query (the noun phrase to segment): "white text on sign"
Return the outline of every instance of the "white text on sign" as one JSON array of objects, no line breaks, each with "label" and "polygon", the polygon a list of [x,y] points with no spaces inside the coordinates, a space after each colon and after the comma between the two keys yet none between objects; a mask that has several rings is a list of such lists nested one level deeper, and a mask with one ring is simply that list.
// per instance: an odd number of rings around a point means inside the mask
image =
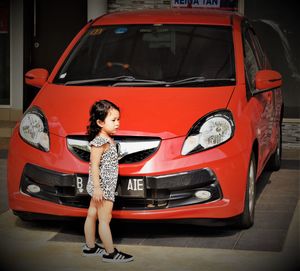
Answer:
[{"label": "white text on sign", "polygon": [[220,0],[172,0],[172,7],[190,7],[194,8],[201,7],[208,7],[219,8],[220,6]]}]

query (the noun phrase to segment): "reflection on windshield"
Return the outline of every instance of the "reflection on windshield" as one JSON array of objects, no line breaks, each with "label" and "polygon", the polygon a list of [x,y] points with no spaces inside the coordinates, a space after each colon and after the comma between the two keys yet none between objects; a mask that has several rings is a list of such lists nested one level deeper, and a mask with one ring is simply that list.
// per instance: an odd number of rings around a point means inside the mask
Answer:
[{"label": "reflection on windshield", "polygon": [[192,25],[125,25],[123,26],[108,26],[91,28],[79,42],[66,61],[55,78],[54,83],[70,85],[111,85],[115,86],[130,85],[135,86],[139,85],[148,86],[159,85],[166,86],[197,85],[204,82],[209,82],[218,85],[223,82],[227,85],[235,81],[235,71],[231,27]]}]

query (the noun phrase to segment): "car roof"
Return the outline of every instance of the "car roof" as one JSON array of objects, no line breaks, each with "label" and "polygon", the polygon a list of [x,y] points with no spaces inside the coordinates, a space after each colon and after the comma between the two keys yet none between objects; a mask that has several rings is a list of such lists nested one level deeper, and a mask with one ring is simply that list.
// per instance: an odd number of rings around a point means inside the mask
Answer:
[{"label": "car roof", "polygon": [[212,9],[205,8],[207,9],[196,8],[192,9],[182,8],[183,9],[176,8],[171,9],[161,9],[141,10],[120,12],[110,13],[95,19],[92,25],[95,26],[99,25],[134,24],[199,24],[218,25],[231,26],[235,17],[241,17],[241,15],[235,12],[222,10]]}]

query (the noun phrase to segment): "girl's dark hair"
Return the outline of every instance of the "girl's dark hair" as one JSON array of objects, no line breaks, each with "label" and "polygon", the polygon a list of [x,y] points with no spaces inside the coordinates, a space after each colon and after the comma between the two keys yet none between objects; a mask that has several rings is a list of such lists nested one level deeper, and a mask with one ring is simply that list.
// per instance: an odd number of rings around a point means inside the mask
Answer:
[{"label": "girl's dark hair", "polygon": [[97,125],[97,120],[99,120],[104,121],[107,116],[110,109],[115,109],[119,111],[120,111],[119,107],[117,106],[113,103],[107,100],[99,100],[94,103],[90,109],[90,116],[89,120],[90,124],[87,127],[87,133],[89,137],[89,140],[93,140],[98,133],[99,133],[101,129],[102,128]]}]

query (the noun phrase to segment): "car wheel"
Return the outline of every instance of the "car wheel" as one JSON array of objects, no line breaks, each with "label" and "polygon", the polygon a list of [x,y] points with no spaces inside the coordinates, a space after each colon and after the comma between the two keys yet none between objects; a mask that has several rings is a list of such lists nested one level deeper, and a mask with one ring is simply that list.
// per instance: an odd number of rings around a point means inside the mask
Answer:
[{"label": "car wheel", "polygon": [[277,146],[275,151],[271,156],[269,159],[268,163],[267,168],[268,169],[272,171],[277,171],[280,169],[281,165],[282,146],[282,133],[281,124],[280,127],[280,131],[277,140]]},{"label": "car wheel", "polygon": [[249,165],[247,181],[245,193],[244,209],[242,214],[240,215],[238,223],[238,227],[244,229],[246,229],[252,226],[254,222],[255,205],[256,193],[256,189],[255,185],[256,179],[256,164],[254,154],[252,153]]}]

